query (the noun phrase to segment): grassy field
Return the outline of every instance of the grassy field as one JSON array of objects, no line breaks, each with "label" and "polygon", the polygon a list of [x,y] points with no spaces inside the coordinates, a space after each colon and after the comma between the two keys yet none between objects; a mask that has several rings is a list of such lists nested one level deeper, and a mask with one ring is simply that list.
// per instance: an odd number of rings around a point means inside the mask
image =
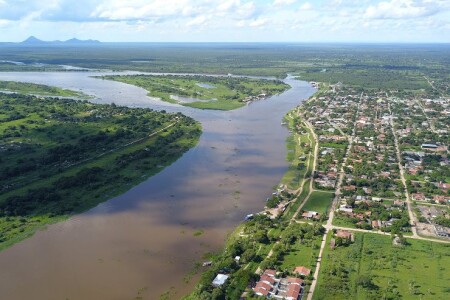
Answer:
[{"label": "grassy field", "polygon": [[283,215],[283,219],[288,220],[293,217],[299,206],[303,203],[307,196],[309,192],[310,188],[310,179],[306,179],[303,184],[303,188],[301,193],[297,197],[295,202],[291,205],[288,208]]},{"label": "grassy field", "polygon": [[295,267],[300,266],[304,266],[312,270],[315,268],[321,242],[321,236],[316,236],[314,240],[310,241],[307,243],[297,243],[291,247],[290,251],[284,257],[281,266],[282,270],[292,271]]},{"label": "grassy field", "polygon": [[319,214],[323,214],[326,213],[331,205],[333,198],[333,193],[320,191],[313,191],[310,196],[303,208],[306,211],[315,211],[319,213]]},{"label": "grassy field", "polygon": [[[185,76],[179,76],[169,75],[161,76],[139,75],[128,75],[124,76],[103,76],[102,79],[114,80],[138,86],[146,89],[151,97],[157,97],[165,101],[202,109],[230,110],[244,106],[246,102],[261,99],[267,96],[280,93],[286,90],[289,86],[278,80],[270,80],[243,78],[200,76],[193,75]],[[264,95],[259,98],[258,95]]]},{"label": "grassy field", "polygon": [[42,96],[72,97],[86,99],[90,97],[83,93],[75,91],[53,87],[37,84],[20,82],[10,81],[0,81],[0,91],[4,91],[17,93],[22,94],[30,94]]},{"label": "grassy field", "polygon": [[65,99],[41,98],[16,94],[0,94],[0,170],[0,250],[32,234],[36,230],[47,224],[59,221],[75,213],[79,213],[95,206],[99,203],[122,193],[169,165],[197,143],[201,130],[200,125],[192,119],[181,114],[168,114],[145,109],[134,109],[112,105],[101,105]]},{"label": "grassy field", "polygon": [[[314,299],[450,299],[450,290],[448,283],[450,276],[450,245],[418,240],[408,239],[408,246],[393,246],[391,237],[366,233],[356,233],[355,242],[347,247],[343,246],[332,250],[327,246],[324,252],[317,288],[314,295]],[[329,245],[330,234],[327,242]]]}]

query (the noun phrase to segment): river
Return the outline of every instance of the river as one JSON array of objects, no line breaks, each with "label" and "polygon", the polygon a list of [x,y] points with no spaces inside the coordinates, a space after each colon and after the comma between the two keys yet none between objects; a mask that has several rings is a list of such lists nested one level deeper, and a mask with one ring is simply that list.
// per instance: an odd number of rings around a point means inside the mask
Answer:
[{"label": "river", "polygon": [[13,80],[37,83],[78,90],[95,96],[92,102],[152,108],[162,110],[181,112],[194,118],[202,123],[203,132],[198,145],[187,152],[180,159],[157,174],[122,195],[109,200],[86,212],[37,232],[34,236],[0,252],[0,299],[16,300],[31,299],[37,300],[86,299],[158,299],[161,294],[170,292],[170,298],[176,299],[189,292],[196,283],[197,275],[190,280],[188,275],[193,269],[195,262],[201,261],[204,253],[220,250],[227,236],[242,220],[246,214],[261,211],[266,199],[287,169],[285,141],[289,131],[280,125],[284,114],[316,91],[307,83],[289,78],[285,80],[292,88],[282,94],[254,103],[233,111],[211,111],[199,110],[163,102],[148,97],[144,89],[118,82],[90,78],[101,73],[76,72],[44,73],[0,73],[0,80]]}]

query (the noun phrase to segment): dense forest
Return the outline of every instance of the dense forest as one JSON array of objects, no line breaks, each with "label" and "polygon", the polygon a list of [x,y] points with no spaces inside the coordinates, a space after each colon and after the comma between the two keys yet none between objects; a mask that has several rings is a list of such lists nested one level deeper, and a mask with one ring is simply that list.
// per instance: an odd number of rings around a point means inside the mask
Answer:
[{"label": "dense forest", "polygon": [[196,144],[201,132],[200,125],[192,119],[179,113],[173,114],[145,109],[130,108],[113,105],[101,105],[67,99],[45,98],[15,94],[0,94],[0,195],[0,249],[25,236],[40,226],[88,209],[105,200],[126,190],[136,183],[159,171],[161,167],[171,163]]}]

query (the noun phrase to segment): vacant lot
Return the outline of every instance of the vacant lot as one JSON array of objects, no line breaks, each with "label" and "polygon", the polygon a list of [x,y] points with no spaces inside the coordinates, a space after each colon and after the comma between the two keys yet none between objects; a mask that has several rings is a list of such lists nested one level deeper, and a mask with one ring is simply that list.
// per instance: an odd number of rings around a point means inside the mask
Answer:
[{"label": "vacant lot", "polygon": [[310,197],[307,202],[304,206],[303,209],[306,211],[315,211],[319,213],[319,214],[323,214],[326,213],[330,206],[332,202],[333,197],[333,193],[320,191],[315,191],[311,193]]}]

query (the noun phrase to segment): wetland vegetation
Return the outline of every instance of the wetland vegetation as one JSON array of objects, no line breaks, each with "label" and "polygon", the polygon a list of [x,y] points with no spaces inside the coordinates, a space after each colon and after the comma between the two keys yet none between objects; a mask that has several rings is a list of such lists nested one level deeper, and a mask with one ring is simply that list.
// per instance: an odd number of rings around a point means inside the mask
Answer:
[{"label": "wetland vegetation", "polygon": [[271,80],[244,78],[220,77],[193,75],[186,76],[172,75],[158,76],[144,75],[121,75],[117,76],[101,76],[102,79],[114,80],[138,86],[146,89],[151,97],[157,97],[165,101],[173,103],[177,103],[187,106],[204,109],[210,109],[229,110],[244,106],[246,102],[262,99],[271,95],[280,93],[286,90],[289,86],[281,81],[277,80]]},{"label": "wetland vegetation", "polygon": [[31,83],[11,81],[0,81],[0,92],[2,91],[21,94],[31,94],[41,96],[47,96],[68,97],[81,98],[85,99],[90,97],[83,93],[66,89],[62,89],[57,87],[53,87],[45,85]]}]

